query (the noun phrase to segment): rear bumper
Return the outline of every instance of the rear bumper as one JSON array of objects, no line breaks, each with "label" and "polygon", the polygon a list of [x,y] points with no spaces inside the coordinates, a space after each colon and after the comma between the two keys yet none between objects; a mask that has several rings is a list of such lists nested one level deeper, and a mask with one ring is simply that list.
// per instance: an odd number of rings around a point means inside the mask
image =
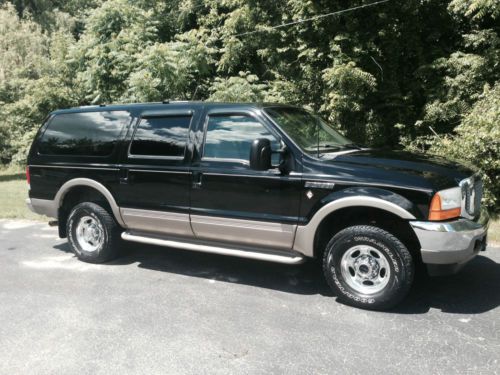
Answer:
[{"label": "rear bumper", "polygon": [[480,218],[476,221],[461,218],[453,221],[447,222],[411,221],[410,223],[418,238],[421,246],[421,251],[422,261],[428,265],[429,273],[434,274],[453,273],[457,271],[464,265],[481,251],[486,249],[486,240],[489,221],[489,217],[486,211],[482,211]]},{"label": "rear bumper", "polygon": [[25,201],[26,204],[29,210],[35,213],[35,211],[30,198],[27,198]]},{"label": "rear bumper", "polygon": [[32,198],[26,198],[26,205],[32,212],[52,218],[57,218],[57,207],[53,200],[48,200]]}]

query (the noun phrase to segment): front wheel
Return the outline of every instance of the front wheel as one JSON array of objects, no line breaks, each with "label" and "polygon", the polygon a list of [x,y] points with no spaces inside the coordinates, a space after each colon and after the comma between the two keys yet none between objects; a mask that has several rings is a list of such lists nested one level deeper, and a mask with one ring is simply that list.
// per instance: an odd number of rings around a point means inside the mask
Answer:
[{"label": "front wheel", "polygon": [[388,309],[394,306],[406,296],[413,282],[414,270],[414,263],[410,253],[403,243],[387,231],[371,226],[352,226],[341,231],[332,238],[326,247],[323,259],[323,269],[325,277],[329,285],[336,294],[339,300],[347,304],[365,309],[380,310]]}]

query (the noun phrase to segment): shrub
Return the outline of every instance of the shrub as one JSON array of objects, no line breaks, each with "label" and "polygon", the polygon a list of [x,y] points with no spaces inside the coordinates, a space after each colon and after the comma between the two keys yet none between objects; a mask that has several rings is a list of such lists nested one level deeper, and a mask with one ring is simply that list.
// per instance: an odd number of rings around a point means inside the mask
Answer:
[{"label": "shrub", "polygon": [[464,118],[462,122],[456,129],[455,134],[444,136],[431,136],[421,137],[412,142],[406,144],[407,148],[411,150],[425,151],[462,162],[467,162],[479,168],[483,178],[485,186],[484,204],[496,213],[500,212],[500,82],[492,88],[486,88],[481,97],[475,104],[472,109]]}]

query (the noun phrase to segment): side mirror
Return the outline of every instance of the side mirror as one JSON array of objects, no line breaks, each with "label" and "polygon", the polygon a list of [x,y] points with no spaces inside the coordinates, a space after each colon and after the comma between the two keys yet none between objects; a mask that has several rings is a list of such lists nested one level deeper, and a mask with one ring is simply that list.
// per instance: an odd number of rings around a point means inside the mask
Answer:
[{"label": "side mirror", "polygon": [[258,170],[262,171],[272,169],[271,161],[271,157],[272,153],[270,140],[265,138],[260,138],[253,141],[251,146],[249,159],[250,163],[250,168],[254,170]]}]

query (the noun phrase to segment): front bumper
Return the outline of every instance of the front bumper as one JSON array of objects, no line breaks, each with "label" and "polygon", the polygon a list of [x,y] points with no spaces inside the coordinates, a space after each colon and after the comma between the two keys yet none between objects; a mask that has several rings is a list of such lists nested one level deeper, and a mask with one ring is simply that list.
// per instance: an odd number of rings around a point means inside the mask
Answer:
[{"label": "front bumper", "polygon": [[481,251],[486,249],[486,241],[489,219],[487,212],[483,210],[479,219],[474,221],[462,218],[453,221],[445,222],[411,221],[410,223],[421,245],[421,251],[422,261],[428,265],[429,272],[433,274],[454,273]]}]

